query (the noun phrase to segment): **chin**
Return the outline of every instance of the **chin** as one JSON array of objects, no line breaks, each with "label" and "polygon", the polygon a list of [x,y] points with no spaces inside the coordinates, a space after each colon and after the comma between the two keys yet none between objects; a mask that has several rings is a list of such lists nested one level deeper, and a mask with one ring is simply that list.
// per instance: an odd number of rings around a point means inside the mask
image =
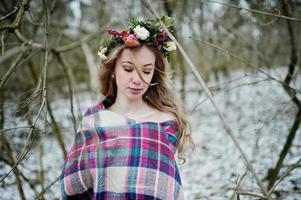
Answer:
[{"label": "chin", "polygon": [[146,93],[144,91],[142,94],[142,92],[139,94],[134,94],[128,93],[126,96],[127,98],[131,100],[135,100],[142,99],[144,94]]},{"label": "chin", "polygon": [[127,98],[132,100],[136,99],[134,100],[138,99],[141,99],[143,95],[144,94],[140,95],[136,95],[131,94],[127,95]]}]

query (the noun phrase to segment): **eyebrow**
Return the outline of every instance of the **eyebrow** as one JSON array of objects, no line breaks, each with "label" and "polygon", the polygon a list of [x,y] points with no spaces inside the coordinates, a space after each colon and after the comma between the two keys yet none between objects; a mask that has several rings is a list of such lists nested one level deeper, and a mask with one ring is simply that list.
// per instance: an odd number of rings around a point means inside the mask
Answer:
[{"label": "eyebrow", "polygon": [[[149,64],[145,64],[142,66],[152,66],[154,64],[151,63],[147,63]],[[125,61],[121,62],[124,63],[135,64],[130,61]]]}]

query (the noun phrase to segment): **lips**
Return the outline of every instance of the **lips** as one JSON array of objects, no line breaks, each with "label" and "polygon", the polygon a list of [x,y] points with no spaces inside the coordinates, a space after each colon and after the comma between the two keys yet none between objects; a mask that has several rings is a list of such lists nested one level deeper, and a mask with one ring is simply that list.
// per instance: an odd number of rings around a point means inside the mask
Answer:
[{"label": "lips", "polygon": [[142,88],[128,88],[132,90],[138,91],[142,90]]},{"label": "lips", "polygon": [[129,91],[133,94],[138,94],[144,89],[140,88],[129,88]]}]

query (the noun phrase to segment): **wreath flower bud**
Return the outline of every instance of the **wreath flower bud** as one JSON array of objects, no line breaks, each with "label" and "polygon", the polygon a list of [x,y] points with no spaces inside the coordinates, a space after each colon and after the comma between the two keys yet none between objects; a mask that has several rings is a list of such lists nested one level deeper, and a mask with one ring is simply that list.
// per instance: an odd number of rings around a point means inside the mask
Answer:
[{"label": "wreath flower bud", "polygon": [[164,48],[165,50],[169,52],[172,51],[176,50],[176,44],[172,41],[168,42],[166,42]]},{"label": "wreath flower bud", "polygon": [[98,50],[98,56],[103,60],[107,58],[107,56],[105,55],[107,51],[107,47],[104,47],[106,48],[102,48],[99,52]]},{"label": "wreath flower bud", "polygon": [[137,37],[138,38],[142,40],[146,40],[149,36],[150,35],[149,31],[145,28],[140,26],[139,24],[138,26],[136,26],[133,30],[135,34]]}]

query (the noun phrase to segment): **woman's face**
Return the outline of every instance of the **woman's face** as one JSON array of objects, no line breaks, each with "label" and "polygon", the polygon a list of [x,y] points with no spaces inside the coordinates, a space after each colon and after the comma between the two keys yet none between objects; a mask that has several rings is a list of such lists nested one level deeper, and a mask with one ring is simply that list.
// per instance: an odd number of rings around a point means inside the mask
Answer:
[{"label": "woman's face", "polygon": [[[135,100],[140,99],[147,90],[149,86],[144,82],[150,83],[152,79],[154,73],[155,65],[155,56],[153,52],[145,46],[140,47],[142,48],[137,48],[133,49],[125,48],[117,59],[115,67],[115,76],[117,87],[117,96],[131,100]],[[139,71],[143,79],[143,81],[140,77],[136,69]]]}]

